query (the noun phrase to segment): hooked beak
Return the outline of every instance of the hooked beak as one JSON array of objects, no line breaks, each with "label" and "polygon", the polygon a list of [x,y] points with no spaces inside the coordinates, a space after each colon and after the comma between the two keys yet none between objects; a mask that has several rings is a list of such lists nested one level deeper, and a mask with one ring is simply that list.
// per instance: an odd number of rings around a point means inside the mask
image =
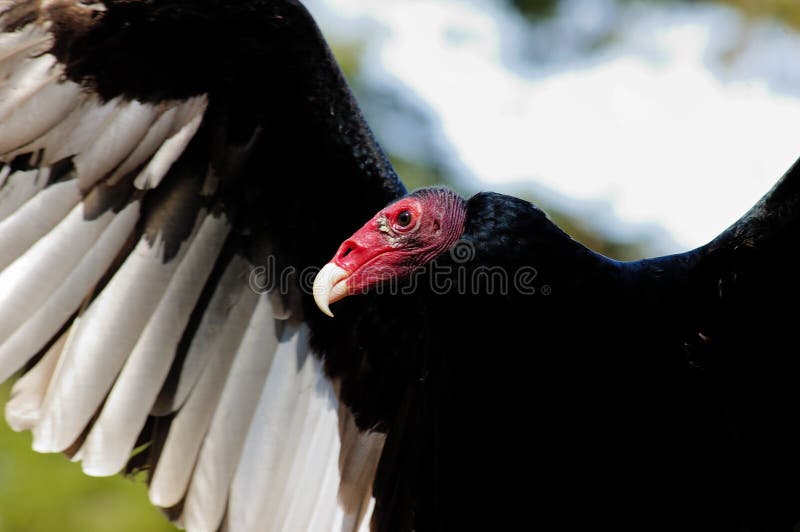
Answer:
[{"label": "hooked beak", "polygon": [[328,306],[370,285],[359,280],[359,275],[364,274],[364,267],[370,265],[371,261],[385,252],[393,249],[387,240],[385,234],[379,230],[378,219],[382,216],[379,212],[368,222],[348,239],[342,243],[331,261],[322,268],[315,278],[313,288],[313,296],[318,307],[326,315],[334,317]]},{"label": "hooked beak", "polygon": [[317,305],[322,312],[331,317],[335,316],[330,310],[329,305],[344,298],[349,294],[349,290],[347,286],[347,279],[351,274],[339,266],[332,262],[325,265],[316,276],[313,286],[313,296]]}]

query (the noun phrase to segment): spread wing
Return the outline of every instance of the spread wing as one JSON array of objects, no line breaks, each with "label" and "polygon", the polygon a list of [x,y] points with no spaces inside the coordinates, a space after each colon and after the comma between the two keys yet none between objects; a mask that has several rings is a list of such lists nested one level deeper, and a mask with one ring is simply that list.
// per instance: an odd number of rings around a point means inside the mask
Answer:
[{"label": "spread wing", "polygon": [[90,475],[110,475],[123,470],[148,469],[151,500],[189,530],[352,530],[368,520],[372,480],[382,445],[382,435],[359,431],[309,343],[308,267],[323,263],[332,249],[370,214],[404,191],[369,131],[328,48],[305,9],[296,1],[220,3],[20,0],[0,4],[0,380],[22,372],[6,408],[7,420],[15,430],[32,430],[37,452],[67,452]]},{"label": "spread wing", "polygon": [[[710,508],[713,501],[727,510],[729,520],[743,522],[748,530],[760,530],[768,526],[792,528],[800,519],[800,498],[798,492],[800,461],[796,452],[800,441],[800,402],[797,395],[797,376],[800,371],[797,303],[800,296],[800,280],[797,275],[800,253],[800,162],[796,162],[770,192],[739,220],[712,242],[696,251],[672,260],[671,268],[681,268],[680,262],[689,263],[689,282],[692,296],[682,309],[676,309],[675,319],[685,324],[683,353],[695,378],[702,386],[714,417],[705,415],[703,431],[716,424],[725,428],[722,447],[709,440],[698,446],[698,455],[703,456],[709,470],[723,471],[728,480],[717,480],[721,488],[706,502]],[[701,411],[698,401],[694,409]]]}]

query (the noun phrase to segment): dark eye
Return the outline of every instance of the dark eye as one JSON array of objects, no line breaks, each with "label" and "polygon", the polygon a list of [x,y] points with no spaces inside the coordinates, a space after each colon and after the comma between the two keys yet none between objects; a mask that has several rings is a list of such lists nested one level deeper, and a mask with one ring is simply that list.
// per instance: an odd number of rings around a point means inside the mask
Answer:
[{"label": "dark eye", "polygon": [[397,217],[397,225],[401,227],[407,227],[411,223],[412,217],[411,213],[407,210],[401,212]]}]

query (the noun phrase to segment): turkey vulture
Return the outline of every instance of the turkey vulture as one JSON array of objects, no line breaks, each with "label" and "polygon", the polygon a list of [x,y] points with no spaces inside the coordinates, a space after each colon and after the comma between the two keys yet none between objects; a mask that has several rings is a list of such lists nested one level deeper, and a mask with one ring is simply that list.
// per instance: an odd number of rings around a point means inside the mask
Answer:
[{"label": "turkey vulture", "polygon": [[751,211],[708,245],[680,255],[623,263],[605,258],[575,242],[529,202],[489,192],[465,200],[444,187],[407,192],[370,132],[323,38],[306,10],[295,0],[103,0],[15,0],[0,4],[0,381],[21,371],[5,413],[13,429],[32,431],[36,451],[68,453],[91,475],[147,470],[151,501],[188,530],[354,530],[369,524],[375,530],[549,529],[789,531],[800,516],[800,409],[797,404],[800,211],[800,166],[795,165]]}]

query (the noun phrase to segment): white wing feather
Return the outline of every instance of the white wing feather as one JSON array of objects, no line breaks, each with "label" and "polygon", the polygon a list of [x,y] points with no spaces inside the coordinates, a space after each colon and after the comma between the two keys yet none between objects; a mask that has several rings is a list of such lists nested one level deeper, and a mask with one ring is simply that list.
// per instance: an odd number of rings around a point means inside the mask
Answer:
[{"label": "white wing feather", "polygon": [[[43,354],[15,384],[5,412],[13,429],[33,431],[35,449],[44,452],[68,451],[90,475],[111,475],[124,468],[149,415],[171,417],[150,486],[150,498],[155,505],[180,508],[178,521],[192,531],[332,530],[351,531],[368,521],[369,491],[383,439],[358,433],[316,355],[309,350],[307,327],[275,295],[256,293],[247,283],[252,265],[238,252],[224,256],[232,222],[208,205],[192,210],[206,176],[186,176],[174,170],[203,122],[208,102],[205,95],[151,104],[119,97],[108,101],[65,78],[63,66],[48,51],[53,41],[47,23],[36,22],[12,33],[0,33],[0,380],[9,377]],[[166,181],[181,183],[169,201],[149,205],[146,193]],[[190,225],[179,243],[165,241],[189,211]],[[151,220],[167,225],[155,234],[147,229]],[[185,334],[191,334],[184,353],[178,356]]]}]

